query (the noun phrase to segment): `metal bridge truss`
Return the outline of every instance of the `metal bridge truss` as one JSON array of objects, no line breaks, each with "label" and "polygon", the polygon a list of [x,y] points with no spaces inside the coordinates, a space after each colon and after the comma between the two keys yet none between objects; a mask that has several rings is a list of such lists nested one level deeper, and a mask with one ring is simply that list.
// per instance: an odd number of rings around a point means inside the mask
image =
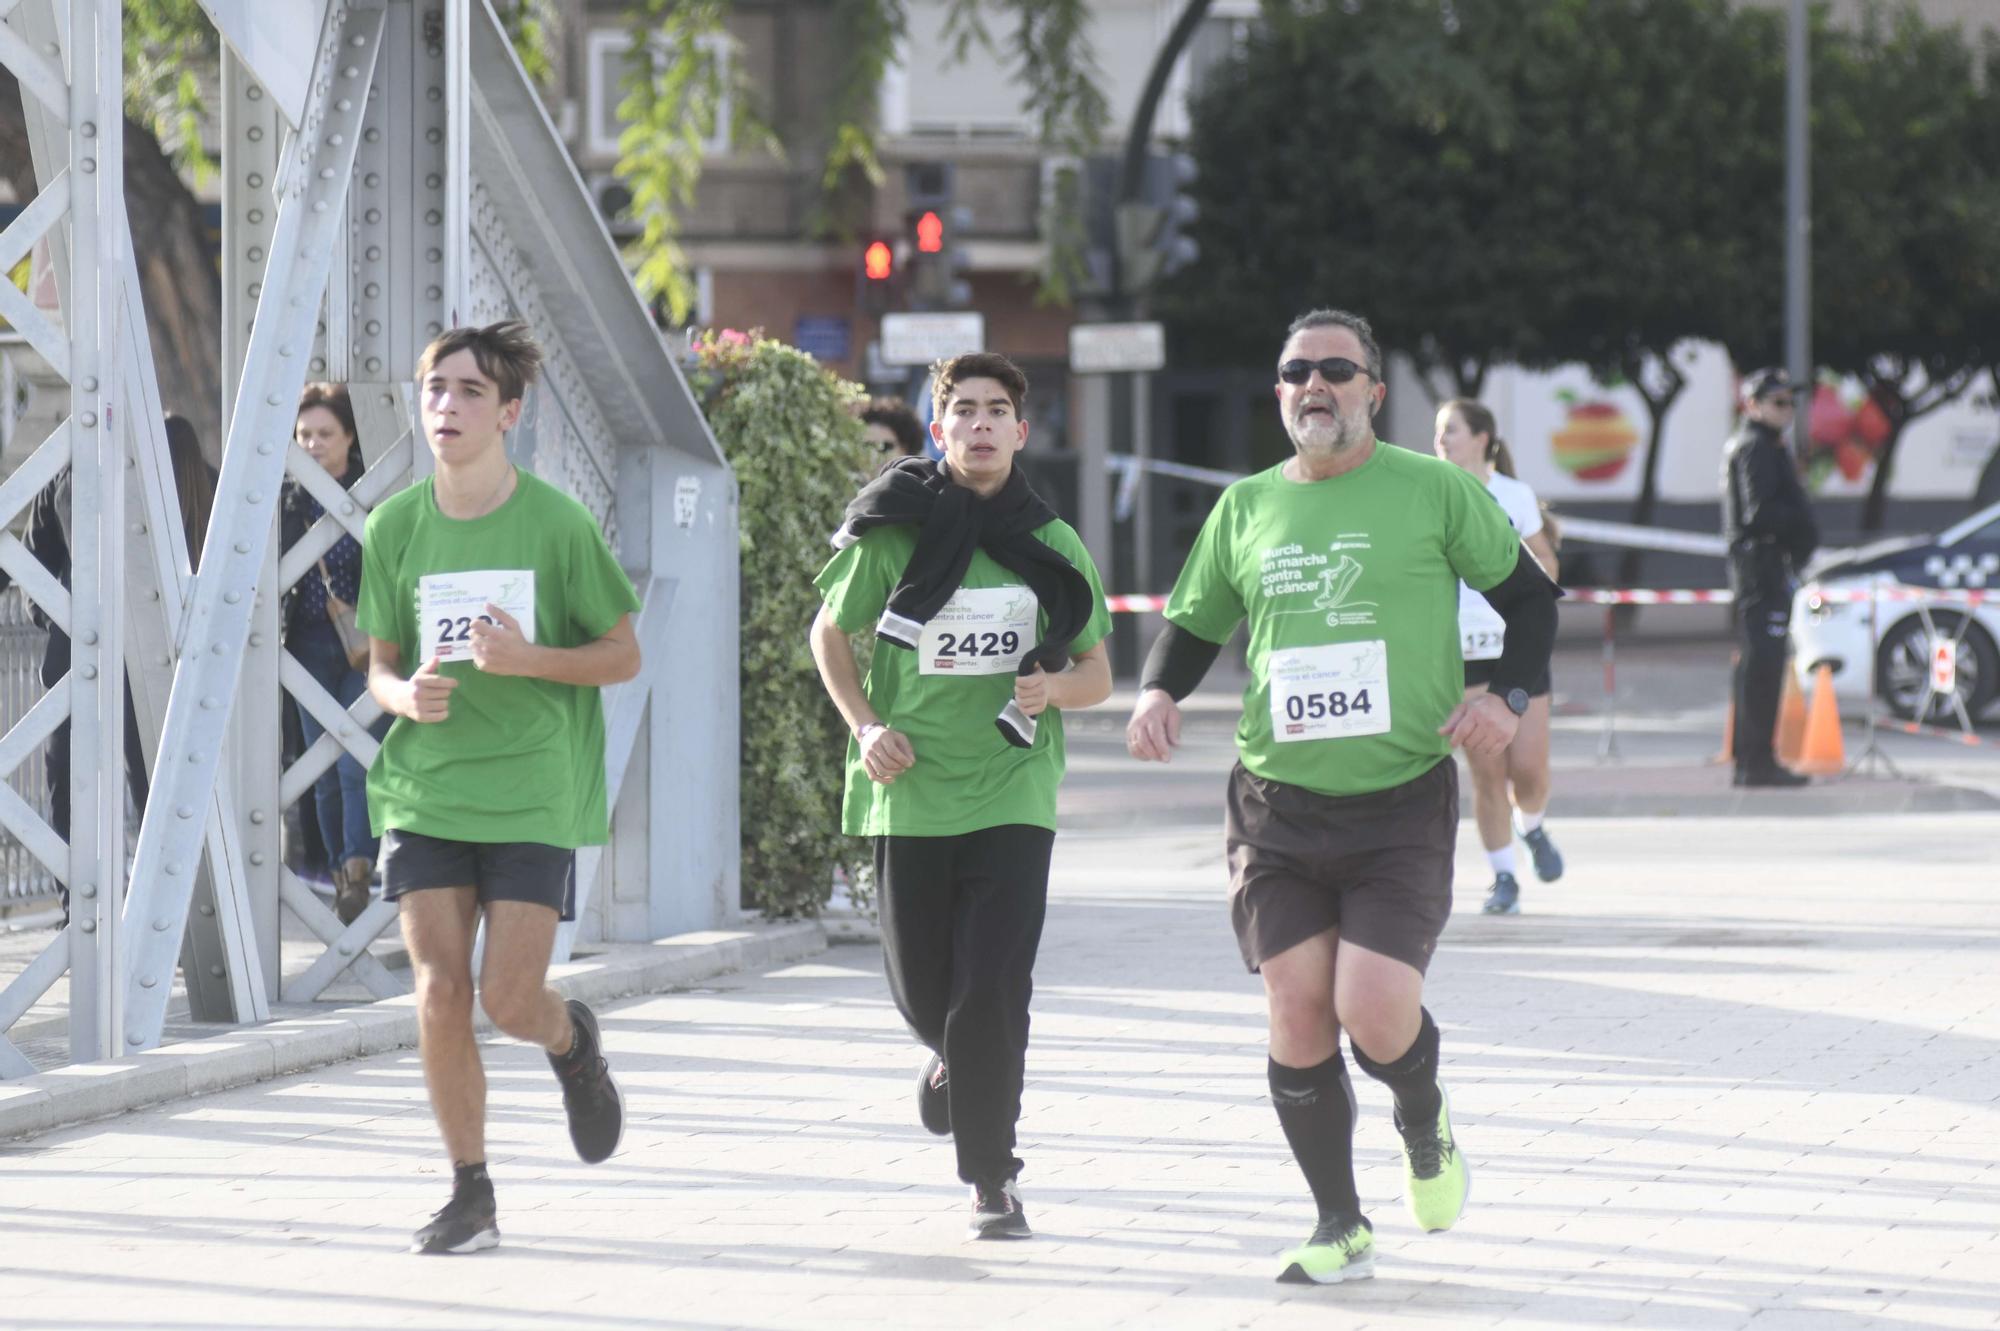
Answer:
[{"label": "metal bridge truss", "polygon": [[[67,975],[71,1060],[110,1059],[160,1043],[177,965],[196,1020],[266,1021],[274,1004],[313,1000],[345,972],[378,998],[401,990],[367,946],[396,919],[379,899],[347,927],[283,862],[283,814],[343,752],[373,761],[373,699],[343,708],[280,643],[281,596],[345,533],[361,539],[369,509],[431,467],[414,415],[411,377],[421,346],[450,324],[526,318],[547,356],[509,445],[515,460],[589,506],[642,595],[643,674],[604,693],[613,843],[579,854],[580,922],[560,931],[557,961],[583,936],[637,941],[737,919],[735,481],[629,280],[589,197],[485,0],[201,0],[226,42],[223,77],[225,447],[198,578],[189,571],[123,201],[119,0],[0,0],[0,59],[20,80],[40,192],[0,237],[5,268],[45,239],[61,308],[48,312],[0,281],[0,311],[72,386],[70,416],[0,488],[0,525],[10,522],[67,466],[72,469],[72,567],[67,591],[15,537],[0,531],[0,565],[74,642],[72,672],[0,740],[4,776],[70,719],[72,838],[67,842],[2,781],[0,823],[72,887],[72,922],[0,995],[0,1078],[35,1070],[4,1032]],[[298,393],[309,378],[347,382],[369,467],[347,490],[290,442]],[[130,679],[152,784],[134,847],[124,844],[120,659]],[[326,513],[291,549],[278,549],[276,509],[287,480],[311,491]],[[325,733],[287,769],[279,756],[281,694],[315,715]],[[281,978],[279,938],[288,914],[324,948],[305,970]]]}]

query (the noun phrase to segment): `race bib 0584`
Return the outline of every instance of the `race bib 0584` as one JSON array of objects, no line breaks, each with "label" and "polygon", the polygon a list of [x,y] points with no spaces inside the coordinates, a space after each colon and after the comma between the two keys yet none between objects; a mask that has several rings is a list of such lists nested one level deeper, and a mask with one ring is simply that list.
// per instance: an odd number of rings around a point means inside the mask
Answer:
[{"label": "race bib 0584", "polygon": [[527,642],[537,641],[535,607],[535,572],[531,570],[481,570],[425,575],[418,579],[420,655],[423,662],[435,657],[443,661],[470,660],[470,625],[479,620],[493,621],[486,608],[489,603],[498,606],[517,621]]},{"label": "race bib 0584", "polygon": [[1016,673],[1021,658],[1033,644],[1039,602],[1026,586],[980,589],[959,589],[923,628],[918,641],[918,667],[922,675],[983,675]]},{"label": "race bib 0584", "polygon": [[1341,738],[1386,733],[1391,723],[1385,640],[1367,641],[1273,651],[1266,660],[1273,737],[1278,743]]}]

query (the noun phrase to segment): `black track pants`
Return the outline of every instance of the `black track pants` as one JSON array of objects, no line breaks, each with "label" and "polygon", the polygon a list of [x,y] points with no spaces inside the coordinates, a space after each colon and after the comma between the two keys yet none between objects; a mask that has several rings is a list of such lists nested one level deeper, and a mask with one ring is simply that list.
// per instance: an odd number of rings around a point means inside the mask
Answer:
[{"label": "black track pants", "polygon": [[945,837],[883,836],[875,840],[875,867],[887,974],[893,998],[918,1040],[945,1058],[949,1076],[950,1110],[960,1178],[967,1183],[1012,1178],[1022,1167],[1014,1152],[1028,1040],[1032,973],[1044,920],[1053,830],[1034,826],[1008,825]]}]

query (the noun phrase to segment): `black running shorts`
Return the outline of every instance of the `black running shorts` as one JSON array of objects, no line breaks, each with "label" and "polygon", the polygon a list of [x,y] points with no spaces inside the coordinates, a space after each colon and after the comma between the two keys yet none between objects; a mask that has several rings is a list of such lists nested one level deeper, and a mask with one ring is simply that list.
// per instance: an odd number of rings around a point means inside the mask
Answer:
[{"label": "black running shorts", "polygon": [[389,828],[382,840],[382,875],[385,899],[394,901],[408,892],[431,888],[474,886],[481,906],[497,900],[526,902],[550,907],[564,922],[575,919],[575,851],[533,842],[472,843],[445,839]]},{"label": "black running shorts", "polygon": [[1225,837],[1231,880],[1231,918],[1247,968],[1256,972],[1267,959],[1328,930],[1338,929],[1342,940],[1394,958],[1424,972],[1451,912],[1453,863],[1459,816],[1456,763],[1448,758],[1403,785],[1363,795],[1336,797],[1257,777],[1238,763],[1231,773],[1226,800]]}]

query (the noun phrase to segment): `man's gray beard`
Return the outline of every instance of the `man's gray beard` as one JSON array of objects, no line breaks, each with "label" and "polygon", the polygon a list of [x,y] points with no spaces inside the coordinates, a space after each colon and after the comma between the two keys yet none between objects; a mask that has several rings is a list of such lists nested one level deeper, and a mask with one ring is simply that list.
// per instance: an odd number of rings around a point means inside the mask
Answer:
[{"label": "man's gray beard", "polygon": [[1289,432],[1298,453],[1324,457],[1338,454],[1356,446],[1367,438],[1370,432],[1365,419],[1359,423],[1347,417],[1314,417],[1304,420],[1293,419]]}]

